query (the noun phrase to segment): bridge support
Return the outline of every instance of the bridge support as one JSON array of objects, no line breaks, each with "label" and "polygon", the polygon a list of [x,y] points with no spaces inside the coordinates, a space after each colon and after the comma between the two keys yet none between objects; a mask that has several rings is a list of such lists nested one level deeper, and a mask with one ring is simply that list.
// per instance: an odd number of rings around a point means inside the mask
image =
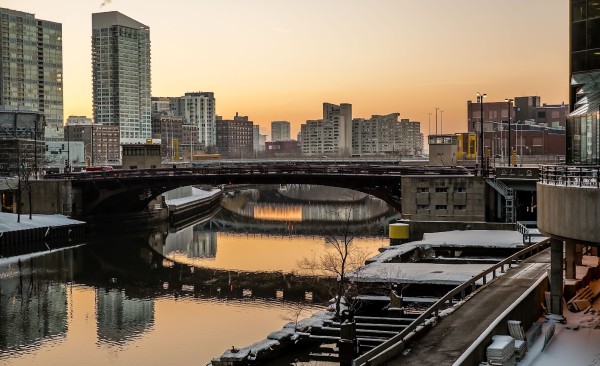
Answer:
[{"label": "bridge support", "polygon": [[555,239],[551,239],[551,265],[550,276],[551,298],[551,308],[549,309],[552,314],[559,315],[563,315],[562,309],[563,295],[563,241]]},{"label": "bridge support", "polygon": [[566,241],[565,246],[565,279],[576,279],[576,245],[573,241]]}]

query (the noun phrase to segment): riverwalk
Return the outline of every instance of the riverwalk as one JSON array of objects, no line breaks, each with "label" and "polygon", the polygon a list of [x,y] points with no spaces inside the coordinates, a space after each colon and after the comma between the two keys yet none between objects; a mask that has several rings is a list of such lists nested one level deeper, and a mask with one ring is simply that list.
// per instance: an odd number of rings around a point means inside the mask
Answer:
[{"label": "riverwalk", "polygon": [[442,320],[419,339],[414,341],[403,354],[390,361],[387,365],[418,366],[431,366],[453,365],[461,356],[495,320],[535,283],[542,276],[550,269],[550,253],[548,249],[536,255],[531,257],[520,263],[502,276],[497,277],[495,281],[490,282],[475,295]]}]

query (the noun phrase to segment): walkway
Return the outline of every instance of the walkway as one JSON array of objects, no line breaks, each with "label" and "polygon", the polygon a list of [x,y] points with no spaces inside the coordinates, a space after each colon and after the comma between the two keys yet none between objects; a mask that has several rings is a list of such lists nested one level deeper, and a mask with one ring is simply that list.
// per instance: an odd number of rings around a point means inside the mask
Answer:
[{"label": "walkway", "polygon": [[386,365],[419,366],[435,366],[452,365],[473,342],[481,335],[492,322],[514,302],[550,268],[550,252],[548,249],[526,260],[492,282],[450,315],[442,319],[440,323],[427,332],[419,339],[409,346],[410,351],[405,351],[406,355],[400,356],[391,361]]}]

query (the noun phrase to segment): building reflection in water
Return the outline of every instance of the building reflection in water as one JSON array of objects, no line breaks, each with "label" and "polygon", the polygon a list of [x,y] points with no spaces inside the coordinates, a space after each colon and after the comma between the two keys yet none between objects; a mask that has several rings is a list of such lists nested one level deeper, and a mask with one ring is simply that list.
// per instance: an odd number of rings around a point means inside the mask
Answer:
[{"label": "building reflection in water", "polygon": [[164,253],[186,253],[187,258],[215,258],[217,253],[217,233],[210,231],[202,231],[200,226],[191,226],[174,233],[169,233],[165,241]]},{"label": "building reflection in water", "polygon": [[154,301],[147,299],[129,299],[126,295],[124,290],[116,289],[96,289],[96,304],[97,334],[100,342],[115,343],[122,344],[139,336],[151,328],[154,323]]},{"label": "building reflection in water", "polygon": [[63,337],[67,331],[67,289],[65,284],[60,282],[70,278],[70,270],[72,262],[71,251],[60,251],[51,256],[37,256],[15,262],[7,262],[0,265],[0,354],[7,352],[17,352],[22,348],[40,347],[45,339]]},{"label": "building reflection in water", "polygon": [[[166,257],[175,261],[195,266],[226,270],[243,271],[267,271],[298,272],[298,260],[302,258],[312,258],[332,249],[325,241],[322,235],[333,227],[338,229],[346,227],[351,233],[360,233],[360,237],[354,238],[355,246],[369,255],[377,254],[379,248],[388,244],[384,230],[389,222],[395,219],[395,214],[386,203],[381,200],[362,194],[358,199],[336,200],[329,202],[298,202],[298,198],[282,198],[276,189],[249,189],[229,194],[223,201],[223,209],[210,220],[168,235],[164,252]],[[217,256],[217,241],[219,246],[219,251]],[[330,188],[329,194],[333,194]]]}]

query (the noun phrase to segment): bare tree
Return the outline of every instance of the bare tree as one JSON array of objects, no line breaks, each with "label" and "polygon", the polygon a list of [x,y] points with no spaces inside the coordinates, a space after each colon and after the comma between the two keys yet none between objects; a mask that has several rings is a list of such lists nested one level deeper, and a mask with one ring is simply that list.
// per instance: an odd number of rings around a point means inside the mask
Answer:
[{"label": "bare tree", "polygon": [[355,305],[356,286],[349,282],[349,276],[356,276],[360,273],[359,268],[364,265],[368,254],[356,245],[354,239],[361,235],[366,230],[365,226],[355,230],[352,225],[353,214],[354,210],[352,206],[342,206],[331,211],[331,215],[337,219],[335,224],[323,227],[323,236],[329,250],[318,256],[311,258],[304,258],[298,262],[298,266],[303,270],[318,276],[327,275],[332,275],[336,277],[337,281],[332,292],[335,300],[335,313],[337,318],[340,318],[341,312],[341,304],[343,298],[345,300],[346,305],[350,307]]}]

